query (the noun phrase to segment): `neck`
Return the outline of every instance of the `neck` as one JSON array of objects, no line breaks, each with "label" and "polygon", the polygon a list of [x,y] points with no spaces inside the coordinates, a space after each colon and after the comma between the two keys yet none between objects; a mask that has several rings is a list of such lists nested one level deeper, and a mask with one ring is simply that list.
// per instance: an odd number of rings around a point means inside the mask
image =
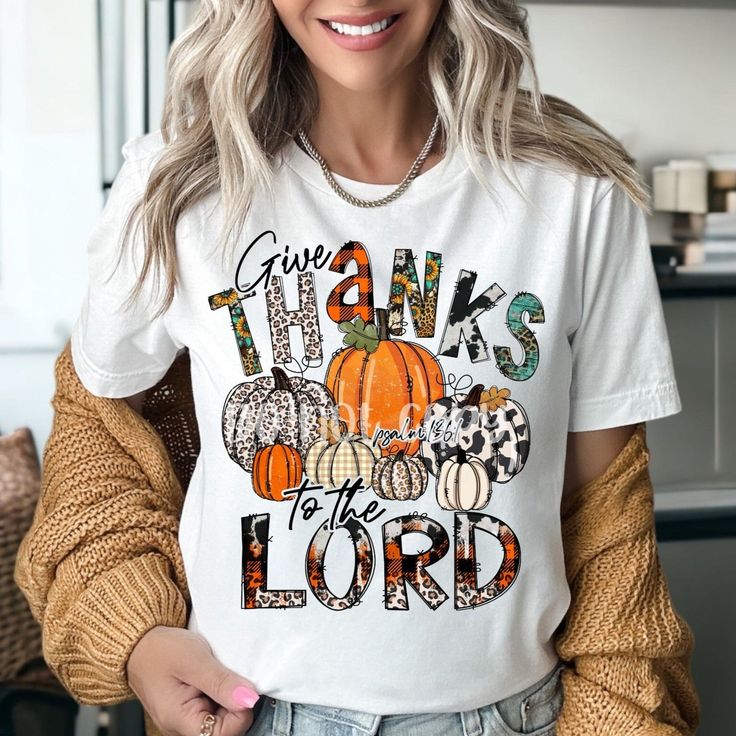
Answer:
[{"label": "neck", "polygon": [[[311,128],[305,131],[314,146],[327,163],[331,171],[355,180],[379,184],[395,184],[402,180],[428,138],[436,116],[436,110],[425,81],[412,66],[405,68],[403,75],[381,88],[356,91],[342,86],[316,69],[312,69],[319,93],[319,110]],[[430,153],[421,170],[426,170],[440,160],[442,140],[441,129],[435,137]]]}]

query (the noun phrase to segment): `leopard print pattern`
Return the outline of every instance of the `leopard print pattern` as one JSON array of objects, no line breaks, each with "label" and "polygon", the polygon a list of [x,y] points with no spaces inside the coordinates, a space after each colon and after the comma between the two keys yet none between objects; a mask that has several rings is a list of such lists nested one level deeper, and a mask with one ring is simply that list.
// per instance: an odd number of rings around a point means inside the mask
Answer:
[{"label": "leopard print pattern", "polygon": [[376,494],[381,498],[401,501],[414,500],[425,492],[428,480],[428,474],[422,460],[391,455],[378,460],[373,471],[371,484]]},{"label": "leopard print pattern", "polygon": [[241,529],[243,557],[243,566],[241,590],[241,608],[287,608],[300,607],[306,604],[306,595],[304,590],[269,590],[267,581],[268,555],[269,514],[255,514],[241,517]]},{"label": "leopard print pattern", "polygon": [[404,299],[408,301],[412,320],[416,337],[432,337],[435,331],[437,302],[442,256],[438,253],[428,251],[426,255],[424,287],[424,296],[420,285],[415,267],[412,249],[396,249],[395,253],[390,295],[387,310],[389,332],[394,335],[404,335]]},{"label": "leopard print pattern", "polygon": [[305,453],[310,445],[319,438],[319,418],[337,420],[337,408],[327,389],[321,384],[298,377],[289,378],[290,390],[276,390],[272,376],[261,376],[252,381],[239,384],[232,388],[225,401],[221,421],[224,443],[229,456],[247,472],[251,472],[256,451],[263,445],[278,441],[294,446],[301,453]]},{"label": "leopard print pattern", "polygon": [[289,326],[301,326],[304,343],[305,359],[322,361],[322,347],[313,273],[298,273],[297,277],[299,300],[299,307],[291,312],[286,309],[282,276],[272,276],[266,299],[267,317],[271,336],[274,364],[288,364],[292,359],[289,337]]},{"label": "leopard print pattern", "polygon": [[425,291],[424,304],[424,308],[419,310],[412,310],[412,316],[415,321],[416,337],[430,337],[434,336],[436,321],[438,290],[435,287],[430,290]]},{"label": "leopard print pattern", "polygon": [[[509,589],[519,574],[521,551],[518,539],[511,528],[502,521],[492,516],[473,512],[455,513],[456,554],[455,565],[455,609],[474,608],[492,601]],[[494,535],[499,541],[503,550],[503,560],[496,575],[480,589],[478,585],[478,574],[479,566],[476,559],[475,534],[477,528]]]},{"label": "leopard print pattern", "polygon": [[522,319],[525,312],[529,315],[529,323],[541,323],[545,321],[544,310],[540,300],[533,294],[521,291],[517,293],[509,306],[507,313],[507,323],[510,329],[523,348],[524,356],[522,363],[517,365],[514,361],[509,347],[493,345],[494,356],[497,362],[496,366],[508,378],[518,381],[528,380],[536,371],[539,361],[539,346],[533,331],[529,329]]},{"label": "leopard print pattern", "polygon": [[313,593],[324,606],[333,610],[343,610],[359,604],[362,596],[369,584],[374,571],[374,553],[370,537],[367,531],[357,519],[350,517],[342,524],[347,530],[354,545],[355,563],[353,578],[346,595],[342,597],[336,596],[327,586],[324,575],[324,563],[327,547],[333,533],[328,522],[323,523],[318,529],[313,538],[308,550],[306,571],[308,580]]},{"label": "leopard print pattern", "polygon": [[[409,606],[407,591],[407,582],[413,587],[421,599],[433,610],[437,608],[449,597],[427,570],[430,565],[445,556],[449,549],[449,538],[444,528],[432,519],[406,515],[395,518],[384,524],[385,609],[408,610]],[[402,535],[410,532],[421,532],[429,537],[431,544],[430,548],[420,554],[408,555],[402,551],[401,542]]]},{"label": "leopard print pattern", "polygon": [[210,296],[208,300],[211,310],[227,307],[229,311],[231,325],[239,352],[244,375],[251,376],[263,371],[250,328],[237,292],[231,288]]}]

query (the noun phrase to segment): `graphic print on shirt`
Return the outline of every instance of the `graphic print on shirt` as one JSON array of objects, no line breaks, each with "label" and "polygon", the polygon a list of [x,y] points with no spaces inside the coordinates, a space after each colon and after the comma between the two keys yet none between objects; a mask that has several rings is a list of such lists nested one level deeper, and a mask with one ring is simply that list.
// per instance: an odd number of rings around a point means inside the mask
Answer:
[{"label": "graphic print on shirt", "polygon": [[437,302],[442,261],[441,253],[427,252],[423,293],[420,287],[411,249],[396,249],[388,308],[388,325],[392,334],[400,335],[404,333],[403,324],[404,301],[408,301],[416,337],[433,337],[435,329]]},{"label": "graphic print on shirt", "polygon": [[[333,611],[359,605],[377,570],[382,566],[385,610],[407,610],[416,598],[434,610],[451,597],[432,573],[432,565],[454,550],[454,608],[467,611],[490,602],[509,589],[519,574],[522,550],[511,526],[485,511],[492,503],[494,484],[507,483],[523,469],[530,452],[530,422],[522,403],[512,398],[509,386],[485,385],[465,375],[465,391],[451,368],[465,346],[471,364],[491,357],[477,318],[499,305],[507,294],[496,282],[476,295],[477,273],[460,267],[455,284],[440,281],[446,269],[441,252],[426,251],[423,284],[419,282],[412,249],[395,249],[390,285],[376,284],[365,244],[349,240],[334,255],[320,246],[311,255],[307,252],[295,278],[283,262],[283,275],[274,273],[276,258],[266,259],[261,277],[244,290],[229,288],[208,297],[211,310],[227,307],[240,363],[247,380],[232,387],[224,401],[221,430],[228,455],[251,477],[253,492],[264,500],[289,503],[287,534],[296,522],[316,525],[303,561],[308,589],[276,590],[268,586],[268,548],[275,540],[269,512],[242,516],[241,608],[286,608],[307,606],[308,594]],[[525,322],[544,323],[544,307],[534,294],[519,291],[508,303],[505,325],[524,350],[521,363],[515,363],[509,346],[492,345],[497,368],[507,381],[525,381],[535,374],[539,361],[538,342]],[[353,576],[344,595],[336,595],[325,581],[325,554],[337,531],[346,533],[354,548]],[[256,349],[246,315],[249,298],[264,298],[273,358],[268,376],[263,366],[264,353]],[[476,535],[494,536],[503,554],[493,578],[480,585]],[[430,493],[436,508],[453,512],[453,542],[442,523],[409,505]],[[342,335],[342,343],[323,369],[323,332],[331,328]],[[436,339],[439,288],[454,289],[440,338]],[[318,293],[314,271],[323,268],[344,276],[323,295]],[[412,532],[426,536],[430,547],[412,555],[405,551],[401,541]],[[381,539],[374,541],[365,525],[397,511],[401,512],[381,525]],[[286,310],[285,278],[298,295],[298,308]],[[303,353],[302,372],[289,376],[296,353]],[[294,328],[301,328],[302,345],[294,346]],[[406,337],[411,323],[415,339]]]},{"label": "graphic print on shirt", "polygon": [[338,327],[346,335],[343,339],[346,346],[332,358],[327,368],[325,384],[340,408],[340,414],[350,432],[370,438],[379,444],[382,455],[393,454],[401,450],[412,456],[419,448],[419,439],[399,436],[396,427],[414,428],[419,425],[428,406],[444,395],[445,383],[442,368],[437,358],[422,345],[389,336],[385,309],[375,309],[378,325],[357,316],[354,321],[342,321]]}]

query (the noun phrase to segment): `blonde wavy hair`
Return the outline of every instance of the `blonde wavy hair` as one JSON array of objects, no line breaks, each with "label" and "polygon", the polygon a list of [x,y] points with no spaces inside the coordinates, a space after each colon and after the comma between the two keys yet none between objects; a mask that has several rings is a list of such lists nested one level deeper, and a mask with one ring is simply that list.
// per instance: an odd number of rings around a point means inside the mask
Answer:
[{"label": "blonde wavy hair", "polygon": [[[142,196],[132,209],[124,227],[123,242],[142,226],[145,248],[142,270],[128,300],[136,299],[151,266],[165,271],[165,296],[155,315],[163,313],[172,301],[176,287],[175,229],[184,210],[214,190],[220,189],[224,227],[213,249],[225,262],[231,238],[238,236],[248,215],[253,194],[259,187],[273,193],[273,160],[301,127],[308,132],[317,110],[317,89],[304,55],[281,22],[270,0],[201,0],[188,27],[173,43],[168,60],[168,87],[160,129],[165,146],[152,169]],[[579,109],[558,97],[540,92],[530,43],[526,10],[514,0],[444,0],[423,50],[426,61],[424,81],[439,114],[444,150],[461,145],[478,180],[488,188],[473,155],[477,150],[488,155],[494,169],[529,203],[518,179],[507,176],[502,162],[530,162],[586,175],[611,177],[639,207],[650,213],[649,191],[624,147],[607,131]],[[519,85],[525,68],[529,78],[528,89]]]}]

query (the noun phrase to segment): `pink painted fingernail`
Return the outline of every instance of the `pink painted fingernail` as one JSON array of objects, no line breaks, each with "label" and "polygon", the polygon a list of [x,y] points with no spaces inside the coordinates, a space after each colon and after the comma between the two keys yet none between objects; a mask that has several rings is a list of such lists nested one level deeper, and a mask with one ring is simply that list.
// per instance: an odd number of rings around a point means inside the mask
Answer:
[{"label": "pink painted fingernail", "polygon": [[252,708],[260,696],[256,691],[246,686],[237,686],[233,692],[233,699],[238,706]]}]

